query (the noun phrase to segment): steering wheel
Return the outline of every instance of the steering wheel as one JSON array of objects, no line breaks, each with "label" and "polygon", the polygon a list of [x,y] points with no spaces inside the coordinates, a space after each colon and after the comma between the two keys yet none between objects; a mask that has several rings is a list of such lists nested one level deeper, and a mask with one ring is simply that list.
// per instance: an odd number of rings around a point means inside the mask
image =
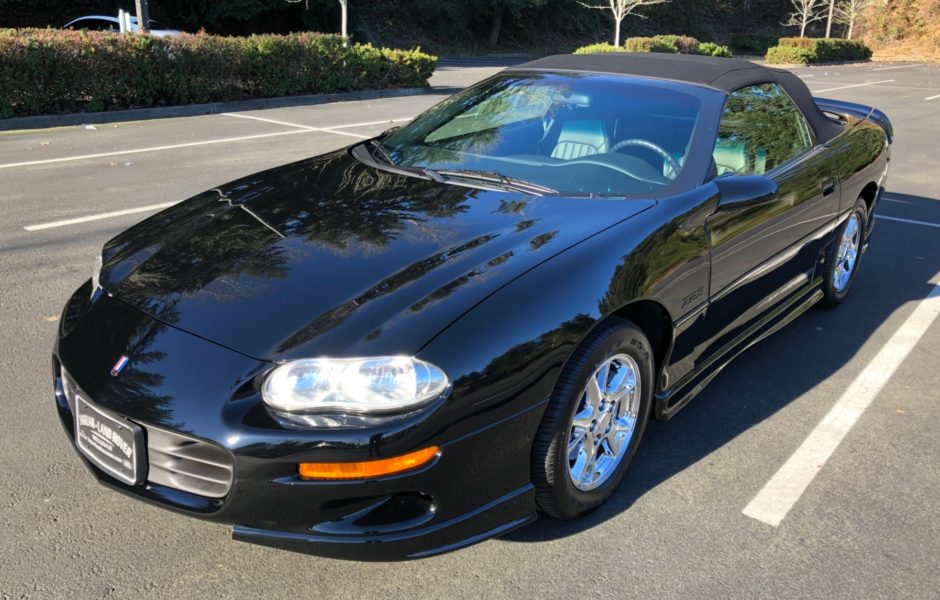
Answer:
[{"label": "steering wheel", "polygon": [[621,141],[615,144],[610,150],[611,153],[616,152],[625,147],[630,146],[638,146],[649,149],[662,157],[672,171],[672,178],[676,177],[681,169],[679,162],[674,158],[664,149],[658,145],[648,140],[634,138]]}]

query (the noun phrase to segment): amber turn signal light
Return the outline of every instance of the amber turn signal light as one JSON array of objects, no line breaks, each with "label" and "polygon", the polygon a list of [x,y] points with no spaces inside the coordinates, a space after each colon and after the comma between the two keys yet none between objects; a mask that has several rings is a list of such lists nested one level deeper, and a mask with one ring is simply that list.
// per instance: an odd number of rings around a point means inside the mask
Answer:
[{"label": "amber turn signal light", "polygon": [[325,480],[358,479],[369,478],[399,473],[419,467],[431,461],[439,453],[440,447],[432,446],[427,448],[396,457],[362,462],[346,463],[299,463],[299,476],[306,480]]}]

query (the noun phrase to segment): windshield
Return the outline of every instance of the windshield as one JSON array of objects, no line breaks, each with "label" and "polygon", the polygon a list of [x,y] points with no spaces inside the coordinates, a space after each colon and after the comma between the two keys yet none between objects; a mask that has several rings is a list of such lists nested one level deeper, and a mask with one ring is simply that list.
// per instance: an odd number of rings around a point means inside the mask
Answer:
[{"label": "windshield", "polygon": [[513,73],[492,78],[442,102],[384,140],[383,160],[404,168],[425,169],[452,176],[490,174],[543,187],[562,194],[629,195],[664,190],[679,176],[685,166],[700,108],[700,101],[693,93],[653,80],[598,74]]}]

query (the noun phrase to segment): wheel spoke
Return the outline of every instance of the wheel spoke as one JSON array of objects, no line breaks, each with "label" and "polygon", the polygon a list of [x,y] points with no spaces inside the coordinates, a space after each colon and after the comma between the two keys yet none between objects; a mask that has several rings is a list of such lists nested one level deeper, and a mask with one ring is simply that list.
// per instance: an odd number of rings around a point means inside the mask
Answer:
[{"label": "wheel spoke", "polygon": [[587,401],[582,401],[582,405],[579,411],[573,416],[572,425],[579,428],[588,429],[590,426],[594,412],[593,408]]},{"label": "wheel spoke", "polygon": [[598,372],[596,378],[598,385],[603,396],[609,393],[609,383],[611,367],[611,362],[607,361]]},{"label": "wheel spoke", "polygon": [[607,388],[608,395],[616,399],[621,394],[623,385],[627,379],[630,370],[627,366],[620,365],[615,372]]},{"label": "wheel spoke", "polygon": [[579,483],[585,483],[589,481],[593,474],[592,472],[596,463],[595,456],[595,448],[594,441],[592,436],[586,436],[582,445],[578,450],[574,465],[570,466],[570,472],[574,480]]},{"label": "wheel spoke", "polygon": [[623,440],[624,434],[614,429],[604,440],[604,445],[612,458],[616,458],[619,454]]},{"label": "wheel spoke", "polygon": [[589,445],[585,443],[584,450],[585,460],[582,471],[578,480],[585,484],[589,483],[593,480],[597,459],[596,447],[593,443]]},{"label": "wheel spoke", "polygon": [[849,221],[844,235],[844,239],[848,241],[850,240],[854,240],[855,235],[858,231],[858,223],[857,219],[853,217]]},{"label": "wheel spoke", "polygon": [[603,399],[603,394],[602,390],[599,386],[599,383],[597,377],[592,377],[588,382],[586,390],[585,389],[588,404],[592,410],[592,414],[598,410]]},{"label": "wheel spoke", "polygon": [[568,452],[569,462],[572,458],[580,449],[581,444],[584,442],[588,432],[587,430],[579,427],[575,427],[570,437],[568,444]]}]

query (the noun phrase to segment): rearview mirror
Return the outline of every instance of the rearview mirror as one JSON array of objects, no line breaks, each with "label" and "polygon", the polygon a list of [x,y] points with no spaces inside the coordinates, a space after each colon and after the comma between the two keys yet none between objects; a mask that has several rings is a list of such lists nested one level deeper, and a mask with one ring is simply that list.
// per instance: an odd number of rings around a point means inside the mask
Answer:
[{"label": "rearview mirror", "polygon": [[768,203],[778,199],[778,188],[775,181],[763,175],[726,175],[713,180],[719,191],[718,211],[741,208]]}]

